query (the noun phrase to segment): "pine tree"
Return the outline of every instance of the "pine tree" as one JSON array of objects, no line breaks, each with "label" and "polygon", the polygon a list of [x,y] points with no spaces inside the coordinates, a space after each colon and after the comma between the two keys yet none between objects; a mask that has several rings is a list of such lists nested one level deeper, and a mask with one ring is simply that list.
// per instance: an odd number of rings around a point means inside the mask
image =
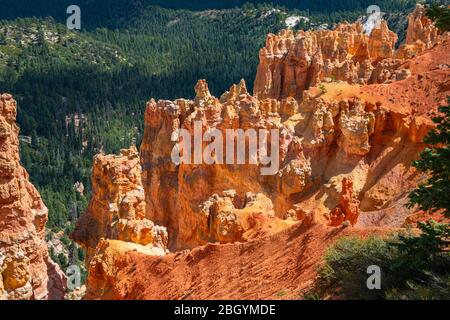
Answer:
[{"label": "pine tree", "polygon": [[431,19],[435,21],[437,27],[442,31],[450,31],[450,7],[442,5],[442,6],[439,5],[435,3],[428,8],[427,12],[427,16]]},{"label": "pine tree", "polygon": [[443,213],[450,218],[450,151],[449,147],[450,137],[450,106],[444,106],[439,108],[440,115],[436,116],[433,120],[438,126],[425,137],[424,142],[432,146],[420,154],[421,159],[413,162],[413,166],[422,172],[430,174],[430,178],[410,194],[410,206],[418,205],[420,209],[427,211],[434,212],[443,210]]}]

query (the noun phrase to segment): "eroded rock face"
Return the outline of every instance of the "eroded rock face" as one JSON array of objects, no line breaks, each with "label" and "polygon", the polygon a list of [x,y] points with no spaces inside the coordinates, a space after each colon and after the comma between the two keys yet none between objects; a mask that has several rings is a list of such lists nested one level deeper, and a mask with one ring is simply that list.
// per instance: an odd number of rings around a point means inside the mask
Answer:
[{"label": "eroded rock face", "polygon": [[[144,141],[141,146],[141,161],[143,168],[143,184],[146,191],[147,216],[157,223],[168,227],[171,248],[192,247],[209,241],[209,234],[206,230],[207,222],[200,208],[203,203],[214,194],[222,194],[224,190],[236,189],[240,197],[248,191],[259,193],[265,188],[262,183],[261,166],[258,159],[256,164],[231,165],[219,164],[207,165],[202,162],[198,165],[183,163],[176,165],[171,158],[175,145],[183,139],[178,130],[183,129],[190,134],[188,138],[195,144],[194,138],[195,126],[200,124],[201,134],[217,129],[225,138],[227,129],[264,129],[281,128],[281,119],[277,111],[281,106],[275,101],[261,101],[248,94],[245,82],[232,86],[220,99],[211,96],[206,83],[203,79],[196,86],[196,98],[192,101],[185,100],[150,102],[146,108]],[[210,144],[202,141],[201,146],[203,150]],[[239,178],[246,175],[246,182]],[[195,164],[194,155],[190,159]]]},{"label": "eroded rock face", "polygon": [[[448,37],[440,36],[434,48],[424,50],[418,58],[402,57],[394,49],[397,38],[382,20],[379,27],[366,36],[360,24],[341,24],[335,30],[301,31],[296,34],[290,29],[268,37],[265,48],[261,50],[254,95],[249,94],[244,80],[234,85],[219,98],[212,96],[205,80],[200,80],[195,87],[196,99],[148,101],[145,113],[145,131],[138,159],[135,149],[118,156],[98,156],[93,172],[94,197],[91,202],[86,217],[82,218],[74,238],[84,244],[91,256],[101,238],[116,239],[165,248],[165,242],[172,251],[191,248],[211,242],[227,242],[244,241],[249,233],[248,220],[238,218],[243,211],[261,207],[269,208],[270,214],[259,215],[271,223],[285,218],[330,224],[330,214],[338,222],[342,218],[353,223],[367,212],[376,217],[376,212],[399,205],[401,199],[422,179],[410,165],[424,147],[423,138],[433,125],[427,113],[445,101],[448,90],[448,68],[443,67],[448,59]],[[272,175],[262,175],[263,154],[257,153],[252,162],[248,156],[244,164],[224,159],[227,142],[237,143],[237,137],[227,138],[229,129],[277,131],[276,143],[270,141],[266,150],[277,144],[278,167]],[[418,28],[416,19],[424,20],[423,13],[414,12],[410,21],[410,35]],[[212,142],[223,142],[222,147],[209,154],[209,163],[202,157]],[[200,147],[200,158],[179,146],[190,141],[191,150]],[[249,192],[256,195],[256,204],[250,209],[244,197]],[[210,141],[194,139],[196,131],[210,134]],[[152,222],[167,228],[168,234],[160,231]],[[430,57],[442,60],[439,64],[430,63]],[[411,213],[406,207],[398,212]],[[235,195],[230,196],[227,190],[234,190]]]},{"label": "eroded rock face", "polygon": [[386,21],[382,20],[379,26],[372,31],[369,37],[369,59],[374,60],[379,60],[392,58],[394,54],[394,49],[398,39],[398,36],[394,32],[390,31]]},{"label": "eroded rock face", "polygon": [[[261,60],[253,96],[248,92],[245,81],[235,84],[219,98],[212,96],[205,80],[200,80],[195,87],[196,99],[148,101],[145,113],[145,130],[139,156],[135,148],[122,151],[120,156],[97,155],[93,171],[94,194],[86,214],[79,221],[73,237],[87,249],[89,266],[87,298],[124,299],[131,296],[142,297],[141,293],[129,288],[129,283],[154,283],[162,273],[171,272],[175,263],[163,264],[171,259],[180,265],[183,285],[189,282],[189,271],[196,254],[201,259],[214,256],[215,243],[229,244],[224,247],[247,257],[249,253],[240,249],[255,242],[276,244],[277,236],[290,233],[292,225],[301,221],[301,227],[295,233],[320,226],[326,229],[343,225],[401,227],[422,213],[407,207],[407,196],[425,177],[417,173],[411,163],[425,147],[422,139],[433,126],[429,113],[445,102],[450,93],[449,36],[441,36],[435,46],[418,51],[393,51],[396,37],[382,24],[367,37],[359,24],[342,24],[332,31],[298,32],[284,31],[277,35],[270,35],[260,54]],[[237,144],[237,137],[227,137],[227,130],[276,130],[275,140],[268,139],[267,150],[278,159],[278,167],[273,174],[263,175],[261,170],[267,166],[261,150],[241,164],[234,155],[231,162],[220,161],[228,141]],[[180,146],[188,142],[199,147],[203,153],[199,159]],[[148,261],[144,274],[134,274],[139,261]],[[207,132],[211,139],[196,141],[196,129],[202,135]],[[224,144],[213,151],[207,147],[222,139]],[[188,294],[192,288],[182,286],[174,291]],[[181,253],[165,255],[167,248]],[[266,253],[253,246],[249,252]],[[234,292],[227,282],[223,286]],[[341,232],[352,232],[349,227]],[[121,273],[124,266],[128,273]],[[245,146],[252,138],[247,137]]]},{"label": "eroded rock face", "polygon": [[146,218],[144,194],[141,178],[142,171],[137,148],[133,147],[122,151],[120,155],[97,155],[94,160],[94,164],[92,173],[93,197],[90,202],[86,213],[82,215],[77,223],[77,228],[71,237],[87,251],[86,261],[88,266],[99,242],[102,238],[134,243],[145,246],[158,248],[162,252],[166,252],[168,239],[167,230],[163,227],[158,226]]},{"label": "eroded rock face", "polygon": [[19,161],[19,142],[18,137],[19,129],[16,124],[16,103],[10,94],[2,94],[0,98],[0,299],[23,300],[64,299],[66,280],[64,275],[56,264],[50,259],[45,241],[45,227],[48,217],[48,211],[35,187],[30,183],[28,174]]},{"label": "eroded rock face", "polygon": [[202,212],[208,224],[206,228],[199,231],[207,233],[201,238],[208,238],[210,242],[228,243],[237,241],[244,242],[249,240],[258,236],[273,234],[292,225],[290,222],[279,219],[275,215],[272,202],[269,198],[262,194],[255,195],[250,192],[246,194],[242,198],[237,195],[235,190],[227,190],[221,195],[214,195],[201,205]]},{"label": "eroded rock face", "polygon": [[359,202],[353,192],[353,182],[349,179],[345,178],[342,180],[342,184],[341,193],[339,199],[339,203],[337,207],[332,210],[330,214],[330,226],[338,226],[342,225],[347,220],[351,225],[355,225],[357,223],[360,213]]},{"label": "eroded rock face", "polygon": [[395,44],[398,38],[396,34],[389,30],[386,22],[382,21],[378,29],[373,30],[369,36],[364,33],[363,27],[360,23],[350,24],[346,23],[338,25],[335,30],[306,31],[300,31],[296,34],[291,30],[283,30],[277,35],[270,34],[267,38],[266,45],[260,52],[260,61],[255,82],[254,92],[257,97],[281,99],[289,97],[301,98],[304,91],[316,85],[325,79],[341,80],[350,83],[367,83],[371,76],[376,61],[393,57]]},{"label": "eroded rock face", "polygon": [[351,156],[353,155],[358,156],[366,156],[370,151],[369,137],[374,133],[375,120],[375,116],[373,112],[366,112],[365,108],[360,101],[357,101],[352,105],[347,108],[347,103],[342,103],[343,108],[340,115],[339,122],[339,127],[341,131],[341,134],[338,140],[338,144],[346,155]]},{"label": "eroded rock face", "polygon": [[409,15],[408,20],[408,26],[406,38],[406,45],[414,45],[419,41],[423,43],[425,48],[431,48],[434,44],[438,42],[439,30],[435,26],[433,22],[426,15],[426,9],[422,4],[417,4],[415,9],[413,13]]},{"label": "eroded rock face", "polygon": [[166,254],[165,250],[158,247],[145,246],[134,243],[116,240],[109,240],[101,239],[96,248],[95,253],[90,263],[86,287],[86,293],[84,299],[90,300],[91,299],[125,299],[124,295],[120,295],[115,288],[120,278],[121,280],[120,272],[127,263],[127,254],[131,252],[143,254],[147,256],[161,257]]},{"label": "eroded rock face", "polygon": [[411,58],[427,49],[431,48],[436,44],[440,42],[447,37],[448,33],[442,33],[426,15],[426,9],[422,4],[417,4],[415,10],[408,16],[408,26],[406,38],[406,43],[402,45],[396,53],[396,58],[403,59]]},{"label": "eroded rock face", "polygon": [[[212,96],[205,81],[201,79],[195,88],[196,96],[194,100],[150,101],[145,112],[145,131],[141,149],[141,158],[147,217],[169,229],[169,246],[174,250],[190,248],[213,241],[226,242],[242,241],[243,226],[236,222],[236,212],[242,209],[232,198],[223,195],[226,190],[235,190],[239,200],[248,192],[262,195],[271,200],[275,216],[280,219],[301,220],[330,224],[330,215],[336,216],[332,225],[341,224],[341,217],[353,224],[366,212],[389,212],[388,208],[400,205],[403,218],[397,217],[394,225],[399,226],[410,210],[404,207],[403,199],[422,179],[410,165],[424,147],[423,138],[433,126],[428,114],[429,106],[435,108],[445,101],[448,90],[448,68],[443,67],[447,60],[448,37],[441,37],[437,46],[423,52],[416,58],[397,58],[394,48],[397,38],[383,21],[369,36],[364,34],[360,24],[342,24],[332,31],[294,32],[286,29],[277,35],[269,35],[265,46],[260,53],[260,63],[255,84],[255,96],[248,92],[244,81],[233,86],[219,98]],[[224,137],[227,129],[279,129],[279,168],[275,175],[261,176],[262,163],[239,165],[216,163],[179,164],[172,161],[174,146],[185,138],[180,136],[180,129],[186,129],[190,134],[187,139],[192,139],[196,122],[200,122],[202,133],[217,129]],[[214,214],[205,213],[202,208],[211,201],[212,196],[216,198]],[[441,59],[439,64],[430,63],[430,58]],[[342,194],[342,184],[350,192]],[[230,226],[222,226],[228,218],[231,222]],[[209,144],[202,140],[201,145],[204,149]],[[219,235],[226,228],[226,237]],[[208,220],[211,216],[220,218]]]},{"label": "eroded rock face", "polygon": [[302,140],[295,135],[288,147],[288,151],[285,160],[285,164],[278,173],[278,178],[279,182],[278,189],[282,195],[288,197],[302,192],[307,189],[307,188],[311,182],[311,164],[305,156],[303,151]]},{"label": "eroded rock face", "polygon": [[[321,93],[321,88],[313,87],[305,92],[303,101],[266,99],[260,100],[247,94],[242,83],[233,87],[219,100],[208,94],[199,95],[194,101],[152,102],[147,106],[145,135],[141,149],[141,161],[143,165],[143,183],[146,194],[147,216],[159,224],[167,226],[169,233],[169,246],[174,250],[190,248],[210,242],[232,242],[245,240],[246,223],[238,218],[243,209],[243,196],[248,192],[264,195],[264,199],[270,199],[273,206],[274,215],[279,219],[309,219],[328,224],[330,214],[341,217],[355,224],[359,215],[359,201],[365,211],[382,210],[395,204],[396,199],[405,195],[417,184],[420,178],[409,164],[424,147],[423,136],[433,125],[425,116],[425,111],[416,111],[416,117],[411,117],[412,108],[400,110],[387,98],[383,98],[379,91],[388,89],[387,85],[365,86],[336,83],[325,84],[326,93]],[[177,125],[193,133],[193,120],[200,120],[205,131],[214,128],[222,132],[226,128],[278,128],[281,132],[279,138],[280,165],[277,174],[270,176],[260,176],[261,164],[248,165],[204,164],[173,164],[171,153],[175,144],[173,137],[177,137]],[[413,75],[400,84],[406,87],[393,89],[401,82],[392,82],[392,89],[400,93],[408,87],[415,87],[421,76]],[[416,90],[407,105],[426,97],[429,93]],[[351,195],[341,193],[342,181],[352,181]],[[444,100],[447,92],[439,92],[434,98]],[[223,193],[231,188],[239,196],[230,196]],[[351,196],[348,205],[344,207],[343,198]],[[203,80],[197,87],[207,88]],[[428,76],[441,78],[432,71]],[[417,121],[421,116],[424,121]],[[265,202],[260,198],[261,205]]]}]

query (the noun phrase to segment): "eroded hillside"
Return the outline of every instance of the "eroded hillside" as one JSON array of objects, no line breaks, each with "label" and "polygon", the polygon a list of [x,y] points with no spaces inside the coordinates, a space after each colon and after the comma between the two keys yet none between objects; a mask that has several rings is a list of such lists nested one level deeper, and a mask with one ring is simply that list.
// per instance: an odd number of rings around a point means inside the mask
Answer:
[{"label": "eroded hillside", "polygon": [[[93,172],[93,197],[87,211],[80,219],[73,238],[87,250],[89,267],[86,298],[144,299],[149,298],[272,298],[281,290],[288,288],[290,298],[300,297],[300,292],[314,280],[315,270],[324,251],[336,239],[345,234],[363,235],[388,232],[414,222],[422,213],[406,206],[408,193],[425,178],[417,173],[411,163],[425,147],[422,139],[433,126],[429,113],[445,102],[450,92],[449,35],[440,33],[424,14],[424,9],[419,5],[410,18],[406,44],[395,50],[397,36],[383,23],[368,36],[360,24],[342,24],[332,31],[295,32],[288,30],[267,37],[266,46],[261,51],[254,93],[250,95],[243,80],[218,98],[211,95],[205,80],[198,81],[195,100],[150,101],[145,112],[145,131],[139,157],[134,147],[116,156],[97,155]],[[200,123],[203,131],[217,130],[225,135],[227,129],[249,129],[278,130],[280,167],[276,175],[261,175],[262,161],[246,165],[173,163],[172,154],[182,128],[194,135],[196,123]]]},{"label": "eroded hillside", "polygon": [[57,265],[50,259],[45,239],[45,228],[48,217],[48,211],[35,187],[30,183],[28,174],[19,161],[19,129],[15,122],[17,114],[16,101],[9,94],[1,94],[0,99],[0,248],[0,300],[25,300],[64,299],[66,284],[65,276]]}]

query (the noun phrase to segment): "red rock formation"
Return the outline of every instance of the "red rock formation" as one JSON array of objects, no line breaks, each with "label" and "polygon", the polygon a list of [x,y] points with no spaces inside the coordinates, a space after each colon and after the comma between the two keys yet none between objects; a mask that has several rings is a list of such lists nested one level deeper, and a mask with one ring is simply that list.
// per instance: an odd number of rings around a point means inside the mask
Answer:
[{"label": "red rock formation", "polygon": [[226,190],[222,196],[214,195],[201,205],[202,212],[208,221],[208,229],[198,231],[207,233],[201,236],[211,242],[229,243],[238,241],[244,242],[254,238],[276,233],[292,225],[289,221],[285,221],[275,217],[272,201],[263,194],[257,194],[247,193],[243,199],[240,199],[235,190]]},{"label": "red rock formation", "polygon": [[394,50],[398,37],[394,32],[390,31],[386,21],[382,20],[379,26],[372,31],[369,38],[369,56],[371,60],[378,60],[392,58],[394,54]]},{"label": "red rock formation", "polygon": [[[426,105],[437,107],[447,97],[448,69],[443,69],[448,42],[444,41],[442,45],[413,59],[396,65],[393,70],[409,69],[409,77],[390,77],[389,84],[366,86],[337,82],[323,83],[321,87],[313,87],[303,92],[303,100],[289,97],[280,101],[268,98],[262,100],[250,95],[243,82],[234,86],[219,99],[211,96],[205,81],[200,81],[196,87],[197,97],[192,101],[185,100],[150,102],[147,107],[145,118],[145,132],[141,150],[141,162],[143,166],[143,178],[148,218],[169,229],[169,246],[174,250],[194,247],[209,242],[209,220],[201,211],[201,206],[212,194],[221,194],[226,190],[233,189],[241,196],[248,192],[261,193],[272,200],[276,217],[283,218],[297,204],[321,222],[327,223],[327,216],[339,203],[339,191],[343,178],[351,179],[354,184],[354,194],[361,202],[362,210],[370,212],[384,209],[395,204],[396,199],[402,198],[416,185],[419,178],[409,164],[424,147],[421,139],[433,125],[427,114]],[[228,128],[280,129],[280,167],[277,175],[263,177],[260,173],[261,165],[187,164],[174,165],[171,156],[174,145],[179,140],[178,129],[183,128],[193,134],[195,121],[201,121],[203,130],[217,129],[223,133]],[[434,55],[442,60],[440,64],[431,65],[427,57]]]},{"label": "red rock formation", "polygon": [[279,100],[289,97],[302,98],[305,91],[321,82],[344,81],[352,84],[383,83],[402,80],[410,76],[408,66],[404,65],[405,59],[410,59],[448,38],[448,33],[439,32],[432,21],[426,17],[425,8],[420,3],[409,17],[406,43],[395,52],[394,48],[398,38],[396,34],[389,30],[387,23],[383,20],[369,35],[364,34],[362,25],[358,23],[352,24],[344,23],[339,25],[333,30],[307,31],[300,31],[295,34],[293,30],[283,30],[277,35],[270,34],[267,38],[265,47],[260,50],[260,60],[255,81],[254,93],[259,99],[274,98]]},{"label": "red rock formation", "polygon": [[338,206],[331,211],[330,216],[331,226],[338,226],[342,225],[346,220],[352,225],[356,225],[357,221],[360,214],[359,202],[355,196],[353,192],[353,183],[350,179],[344,178],[342,181],[342,188]]},{"label": "red rock formation", "polygon": [[305,190],[310,183],[311,169],[311,164],[305,157],[303,150],[302,141],[299,137],[295,136],[289,144],[288,148],[289,148],[285,158],[285,164],[278,173],[279,182],[278,185],[279,192],[284,196],[288,197],[292,195],[297,194]]},{"label": "red rock formation", "polygon": [[[260,165],[225,165],[187,164],[183,163],[178,166],[173,163],[171,156],[175,145],[180,139],[178,129],[182,128],[190,132],[193,138],[195,122],[201,121],[203,132],[213,129],[219,130],[225,138],[227,129],[266,129],[279,128],[281,119],[278,113],[279,104],[271,101],[260,101],[249,94],[246,89],[245,82],[233,86],[219,99],[211,96],[205,81],[199,81],[196,87],[196,98],[192,101],[185,100],[150,102],[145,113],[145,124],[144,141],[141,146],[141,161],[143,168],[143,183],[146,194],[147,216],[157,223],[168,227],[171,249],[191,247],[207,243],[209,239],[208,233],[201,230],[208,230],[208,218],[201,212],[201,206],[212,194],[222,194],[224,190],[236,189],[241,197],[247,192],[260,193],[265,189],[262,179]],[[206,147],[208,143],[203,143],[201,147]]]},{"label": "red rock formation", "polygon": [[18,138],[19,130],[16,124],[16,103],[10,95],[4,93],[0,98],[0,250],[0,300],[5,299],[15,300],[32,299],[38,300],[49,299],[63,299],[65,292],[65,277],[57,265],[50,259],[45,241],[45,227],[48,217],[48,211],[35,187],[30,183],[28,174],[19,161],[19,142]]},{"label": "red rock formation", "polygon": [[[436,82],[433,88],[447,88],[443,84],[449,81],[436,69],[418,73],[411,67],[411,76],[401,81],[394,81],[389,85],[364,86],[335,83],[324,84],[326,93],[315,87],[305,91],[303,101],[298,102],[290,98],[280,101],[269,99],[260,100],[248,94],[242,83],[233,87],[219,100],[210,95],[205,82],[200,82],[197,88],[197,98],[193,101],[186,100],[151,102],[146,110],[146,127],[141,152],[141,160],[144,169],[143,184],[146,191],[147,217],[169,228],[170,246],[174,250],[193,247],[210,242],[208,216],[201,213],[201,206],[212,194],[222,194],[224,190],[234,189],[240,195],[250,192],[263,194],[273,201],[275,215],[279,218],[284,218],[287,212],[300,203],[304,210],[326,223],[326,216],[339,202],[339,188],[343,178],[350,178],[355,186],[354,192],[364,211],[376,211],[393,205],[397,198],[405,196],[416,184],[419,177],[413,178],[416,172],[408,165],[425,146],[420,141],[432,125],[425,111],[415,110],[415,117],[411,117],[413,108],[399,110],[399,106],[411,106],[433,98],[428,104],[437,107],[449,92],[436,90],[430,97],[429,90],[419,84],[424,76]],[[182,164],[178,166],[171,161],[171,154],[174,143],[172,139],[177,133],[177,126],[193,132],[194,120],[200,120],[205,131],[214,128],[222,131],[227,128],[280,128],[280,167],[277,176],[261,177],[259,165],[194,165]],[[394,93],[405,94],[393,103],[389,96]],[[397,182],[393,184],[389,180],[396,175]],[[238,241],[239,237],[228,241]]]},{"label": "red rock formation", "polygon": [[139,157],[136,147],[126,150],[122,150],[120,156],[106,155],[97,155],[94,160],[92,176],[93,196],[86,211],[77,222],[77,227],[72,236],[87,252],[86,262],[88,266],[91,259],[96,250],[98,244],[102,238],[125,241],[147,246],[162,254],[166,251],[168,237],[166,228],[157,226],[151,221],[146,219],[144,195],[141,178],[141,167],[139,161]]},{"label": "red rock formation", "polygon": [[426,9],[422,4],[417,4],[414,12],[409,15],[408,20],[408,26],[406,38],[406,43],[402,45],[396,53],[396,58],[405,59],[411,58],[422,52],[426,49],[433,47],[436,44],[444,40],[448,36],[448,32],[443,34],[426,15]]},{"label": "red rock formation", "polygon": [[118,276],[122,268],[128,265],[127,254],[131,252],[141,253],[145,256],[150,256],[159,258],[165,255],[165,251],[160,248],[152,246],[145,246],[130,242],[114,240],[109,240],[101,239],[90,262],[88,276],[86,284],[87,290],[86,289],[85,299],[117,299],[120,297],[115,294],[113,289],[119,278]]},{"label": "red rock formation", "polygon": [[[217,280],[226,279],[220,294],[190,285],[179,285],[189,281],[190,269],[193,265],[209,270],[205,265],[188,255],[197,254],[215,267],[219,266],[212,242],[228,243],[218,247],[222,255],[241,252],[236,259],[250,261],[259,254],[258,263],[267,263],[265,253],[279,257],[272,247],[259,248],[262,243],[281,241],[278,235],[290,233],[289,240],[300,234],[290,234],[292,222],[303,221],[301,232],[307,232],[307,228],[339,226],[346,221],[361,228],[372,226],[402,227],[414,211],[406,206],[407,194],[425,178],[416,172],[411,163],[425,147],[422,139],[433,126],[429,113],[445,102],[450,92],[449,37],[444,37],[434,46],[411,58],[397,58],[393,49],[396,38],[384,23],[369,36],[363,34],[360,24],[343,24],[333,31],[300,32],[296,35],[290,30],[268,36],[266,47],[260,51],[261,60],[255,85],[255,95],[250,95],[244,82],[234,85],[219,98],[212,96],[205,80],[198,81],[195,100],[150,101],[145,112],[145,130],[140,152],[146,218],[168,228],[170,249],[174,251],[205,245],[201,248],[157,258],[133,252],[145,250],[120,241],[101,241],[92,260],[88,283],[88,298],[155,298],[154,292],[171,292],[173,298],[200,297],[227,297],[232,291],[235,297],[270,297],[279,278],[254,273],[256,282],[267,280],[267,291],[257,296],[249,293],[254,289],[251,284],[239,286],[239,292],[234,292],[227,270],[217,274]],[[227,129],[278,129],[279,169],[275,175],[261,176],[262,159],[258,153],[255,163],[235,164],[197,162],[184,149],[179,159],[190,159],[191,163],[172,161],[183,141],[195,144],[196,121],[202,132],[220,132],[224,138]],[[102,210],[93,210],[103,198],[94,196],[89,209],[97,220],[111,224],[109,206],[97,206]],[[177,278],[166,291],[154,288],[162,273]],[[106,195],[116,187],[101,175],[97,175]],[[95,240],[89,247],[93,251],[104,231],[99,229],[94,232]],[[143,283],[152,283],[146,292],[136,291]],[[283,251],[283,256],[294,254],[294,260],[303,260],[290,251]],[[305,235],[301,242],[307,247],[309,237]],[[205,277],[199,277],[198,283],[209,283]],[[214,157],[220,160],[220,150],[215,150]],[[303,275],[292,271],[293,280]],[[145,271],[134,276],[135,267]],[[202,140],[199,145],[204,148],[209,144]],[[134,167],[138,168],[139,160],[133,159]],[[83,233],[83,223],[76,232]],[[90,241],[88,234],[81,240]],[[248,244],[235,244],[250,240]]]},{"label": "red rock formation", "polygon": [[89,285],[86,299],[149,300],[169,300],[248,299],[257,300],[300,299],[312,286],[326,250],[340,237],[365,237],[375,235],[384,235],[390,230],[374,228],[368,230],[352,228],[338,229],[317,225],[310,227],[297,225],[269,237],[257,238],[250,242],[221,245],[211,244],[193,249],[169,254],[163,257],[157,257],[128,249],[116,248],[117,243],[107,244],[96,260],[97,268],[89,277],[96,281]]},{"label": "red rock formation", "polygon": [[417,4],[415,9],[413,13],[409,15],[408,20],[408,26],[406,38],[406,45],[415,45],[419,41],[423,43],[425,48],[431,48],[434,44],[438,42],[439,30],[435,26],[433,22],[426,15],[426,9],[422,4]]},{"label": "red rock formation", "polygon": [[288,97],[301,98],[304,91],[317,84],[326,78],[346,81],[350,83],[365,83],[369,80],[373,68],[372,63],[379,60],[393,57],[395,44],[397,40],[396,34],[389,30],[386,22],[382,21],[379,28],[374,30],[369,36],[365,35],[361,24],[341,24],[334,30],[306,31],[300,31],[296,34],[291,30],[283,30],[277,35],[270,34],[267,38],[266,45],[260,52],[260,62],[257,73],[254,92],[257,97],[281,99]]}]

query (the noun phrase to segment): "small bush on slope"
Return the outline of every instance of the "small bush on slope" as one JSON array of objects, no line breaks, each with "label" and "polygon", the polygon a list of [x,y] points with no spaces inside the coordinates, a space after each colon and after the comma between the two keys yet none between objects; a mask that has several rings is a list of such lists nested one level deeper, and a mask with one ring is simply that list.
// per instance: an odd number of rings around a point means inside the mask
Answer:
[{"label": "small bush on slope", "polygon": [[436,26],[443,31],[450,31],[450,7],[444,5],[440,5],[436,3],[435,3],[431,5],[427,11],[427,14],[431,19],[436,21]]},{"label": "small bush on slope", "polygon": [[[325,259],[325,266],[320,270],[315,294],[309,294],[323,297],[328,294],[341,296],[352,299],[450,299],[450,229],[448,224],[440,224],[431,220],[425,223],[420,223],[419,227],[421,232],[419,236],[409,235],[400,235],[387,240],[372,238],[367,240],[353,239],[343,239],[330,249]],[[448,196],[450,189],[450,154],[449,150],[450,130],[450,106],[438,108],[440,113],[433,120],[437,126],[435,130],[430,131],[424,141],[431,146],[420,154],[420,159],[412,164],[420,171],[429,174],[430,178],[410,194],[410,206],[417,206],[422,210],[432,212],[442,212],[445,216],[450,217],[450,204]],[[368,290],[366,283],[368,277],[367,268],[372,265],[378,265],[382,271],[382,290]]]},{"label": "small bush on slope", "polygon": [[[308,296],[312,296],[324,298],[367,299],[450,299],[450,253],[444,249],[449,235],[447,226],[431,221],[420,224],[421,236],[416,236],[411,234],[394,236],[388,239],[373,237],[365,240],[354,238],[344,238],[337,242],[327,253],[324,266],[319,270],[319,275],[314,289]],[[372,265],[379,266],[382,272],[381,277],[381,290],[369,290],[366,283],[369,276],[366,269]]]}]

